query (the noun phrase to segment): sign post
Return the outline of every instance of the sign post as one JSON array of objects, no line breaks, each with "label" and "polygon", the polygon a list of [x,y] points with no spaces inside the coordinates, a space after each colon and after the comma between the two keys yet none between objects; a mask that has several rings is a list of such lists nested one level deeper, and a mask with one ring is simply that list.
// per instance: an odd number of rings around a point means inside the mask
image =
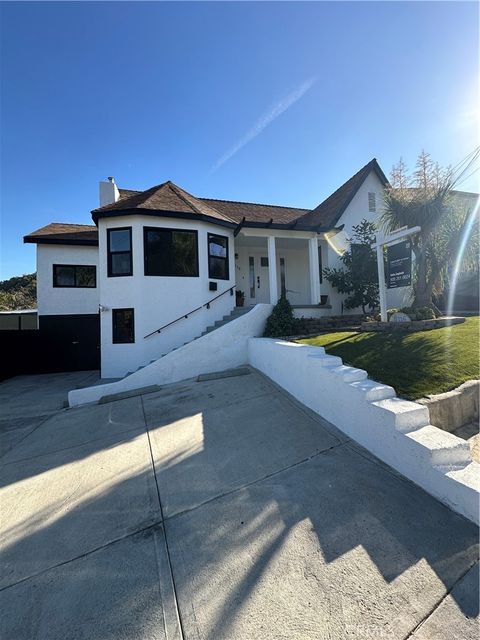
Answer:
[{"label": "sign post", "polygon": [[[399,229],[385,236],[379,232],[377,234],[375,246],[376,246],[379,292],[381,319],[382,322],[388,322],[387,309],[386,292],[385,273],[383,255],[383,247],[404,238],[419,232],[422,228],[418,226],[409,229],[405,228]],[[410,280],[411,257],[408,262],[406,255],[395,256],[392,262],[400,261],[398,264],[393,264],[394,268],[393,274],[389,264],[389,288],[394,287],[410,285]],[[407,275],[409,276],[407,281]]]}]

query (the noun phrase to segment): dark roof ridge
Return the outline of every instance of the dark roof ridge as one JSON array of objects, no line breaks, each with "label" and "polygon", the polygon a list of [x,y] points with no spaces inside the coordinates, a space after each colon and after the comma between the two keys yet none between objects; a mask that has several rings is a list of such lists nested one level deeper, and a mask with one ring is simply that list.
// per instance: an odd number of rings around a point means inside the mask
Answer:
[{"label": "dark roof ridge", "polygon": [[[345,184],[356,179],[363,172],[368,173],[365,171],[369,168],[373,169],[375,165],[379,166],[376,158],[373,158],[360,169],[352,176],[348,179],[318,205],[320,206],[327,200],[332,197],[345,186]],[[388,182],[388,180],[384,179]]]},{"label": "dark roof ridge", "polygon": [[40,228],[44,228],[44,227],[52,224],[63,225],[82,226],[93,228],[97,229],[96,225],[89,224],[83,223],[78,223],[72,222],[74,223],[68,222],[51,222],[47,224]]},{"label": "dark roof ridge", "polygon": [[268,204],[256,202],[244,201],[240,201],[224,199],[203,197],[198,197],[199,200],[205,200],[236,204],[243,204],[256,206],[269,207],[289,209],[297,209],[303,211],[310,211],[309,207],[301,207],[285,205]]},{"label": "dark roof ridge", "polygon": [[[200,215],[205,215],[205,211],[202,211],[201,208],[196,205],[195,200],[202,200],[186,191],[174,183],[168,180],[169,187],[188,205],[193,208],[196,213]],[[230,222],[235,223],[235,221],[229,217],[223,214],[212,207],[211,209],[213,213]],[[189,198],[193,198],[192,202]],[[211,208],[207,205],[208,209]]]},{"label": "dark roof ridge", "polygon": [[379,180],[385,185],[389,184],[388,180],[380,167],[376,158],[372,158],[369,162],[348,179],[326,198],[317,206],[299,218],[299,223],[305,223],[320,226],[335,226],[371,171],[375,172]]},{"label": "dark roof ridge", "polygon": [[130,200],[142,196],[144,200],[148,198],[150,194],[160,189],[169,183],[171,181],[167,181],[151,187],[143,191],[139,191],[135,192],[128,196],[123,198],[119,198],[116,202],[110,203],[96,208],[91,211],[96,212],[108,209],[120,202],[124,205]]}]

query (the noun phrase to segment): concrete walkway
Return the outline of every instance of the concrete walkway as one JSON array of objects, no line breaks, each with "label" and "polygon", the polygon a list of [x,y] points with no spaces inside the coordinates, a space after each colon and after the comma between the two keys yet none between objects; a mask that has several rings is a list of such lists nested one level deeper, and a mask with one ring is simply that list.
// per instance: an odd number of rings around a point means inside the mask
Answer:
[{"label": "concrete walkway", "polygon": [[179,383],[150,394],[77,409],[62,409],[67,389],[94,383],[96,374],[86,373],[15,378],[0,385],[0,430],[4,454],[0,474],[1,542],[1,640],[136,639],[349,639],[465,640],[478,637],[478,529],[394,472],[256,373],[232,377]]}]

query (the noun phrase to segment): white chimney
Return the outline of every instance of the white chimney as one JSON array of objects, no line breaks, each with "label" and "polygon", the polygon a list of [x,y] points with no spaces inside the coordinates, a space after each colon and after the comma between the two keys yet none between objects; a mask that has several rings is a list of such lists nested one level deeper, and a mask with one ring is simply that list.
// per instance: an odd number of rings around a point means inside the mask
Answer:
[{"label": "white chimney", "polygon": [[101,207],[110,204],[114,203],[118,201],[120,197],[119,191],[113,177],[108,177],[108,181],[101,181],[99,184],[99,193],[100,205]]}]

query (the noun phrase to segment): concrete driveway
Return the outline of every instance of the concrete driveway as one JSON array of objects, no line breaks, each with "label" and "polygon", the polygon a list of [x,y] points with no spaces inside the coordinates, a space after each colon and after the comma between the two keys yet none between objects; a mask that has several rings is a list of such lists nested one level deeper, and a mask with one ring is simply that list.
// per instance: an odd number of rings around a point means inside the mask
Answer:
[{"label": "concrete driveway", "polygon": [[230,639],[362,639],[466,640],[478,636],[478,529],[368,454],[256,372],[243,370],[244,375],[179,383],[150,394],[82,408],[62,409],[68,389],[94,383],[96,374],[86,373],[15,378],[0,385],[0,426],[3,450],[0,484],[2,573],[0,599],[2,640],[65,639]]}]

